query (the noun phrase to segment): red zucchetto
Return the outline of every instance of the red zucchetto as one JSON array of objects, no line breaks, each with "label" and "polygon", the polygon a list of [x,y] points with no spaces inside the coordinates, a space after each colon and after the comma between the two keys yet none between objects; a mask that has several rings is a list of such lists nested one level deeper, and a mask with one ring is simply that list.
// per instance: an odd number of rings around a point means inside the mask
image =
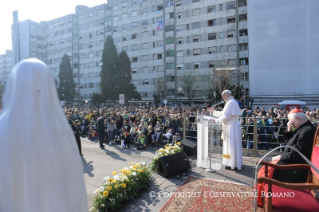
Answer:
[{"label": "red zucchetto", "polygon": [[289,114],[298,113],[303,113],[303,110],[299,109],[294,109],[290,111]]}]

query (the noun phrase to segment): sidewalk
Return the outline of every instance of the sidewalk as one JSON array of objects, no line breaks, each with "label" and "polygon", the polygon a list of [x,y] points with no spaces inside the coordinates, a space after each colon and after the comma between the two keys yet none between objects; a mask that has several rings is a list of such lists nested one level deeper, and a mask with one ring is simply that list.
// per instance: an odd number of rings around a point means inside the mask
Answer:
[{"label": "sidewalk", "polygon": [[[135,199],[128,202],[122,207],[115,211],[132,212],[138,212],[142,211],[149,212],[158,212],[166,203],[171,197],[164,197],[164,195],[158,196],[158,192],[173,192],[177,190],[190,175],[205,178],[237,183],[246,184],[251,186],[253,182],[252,181],[254,178],[254,170],[256,161],[261,158],[243,156],[244,165],[241,171],[225,170],[224,166],[221,169],[211,173],[207,172],[202,168],[198,168],[196,165],[196,156],[189,158],[193,169],[185,173],[185,175],[174,175],[168,178],[165,178],[157,174],[153,174],[152,179],[153,177],[150,187],[146,190],[140,192],[139,196]],[[150,197],[149,192],[156,194],[156,197]]]}]

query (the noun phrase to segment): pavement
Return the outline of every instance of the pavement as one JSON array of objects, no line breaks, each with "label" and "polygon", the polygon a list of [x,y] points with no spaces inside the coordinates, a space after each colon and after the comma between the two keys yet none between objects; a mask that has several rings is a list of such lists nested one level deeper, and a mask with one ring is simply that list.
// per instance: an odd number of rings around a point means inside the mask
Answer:
[{"label": "pavement", "polygon": [[[149,188],[140,191],[139,196],[134,199],[127,202],[120,208],[114,211],[122,212],[158,212],[166,203],[170,197],[163,192],[173,192],[177,190],[189,176],[194,176],[211,179],[244,184],[251,186],[254,175],[255,162],[261,158],[255,157],[243,156],[244,165],[242,170],[227,170],[223,167],[219,170],[209,173],[202,168],[196,167],[196,156],[188,157],[191,163],[192,169],[188,171],[165,178],[157,174],[153,174],[151,183]],[[137,150],[134,148],[123,149],[119,144],[106,144],[104,150],[100,150],[98,141],[91,141],[86,138],[81,138],[83,156],[82,158],[88,201],[89,208],[92,208],[92,197],[94,196],[93,192],[102,184],[106,176],[112,176],[112,172],[129,166],[128,162],[144,162],[150,164],[155,155],[156,150],[160,147],[148,147],[147,150]],[[150,197],[150,192],[157,195],[154,197]]]}]

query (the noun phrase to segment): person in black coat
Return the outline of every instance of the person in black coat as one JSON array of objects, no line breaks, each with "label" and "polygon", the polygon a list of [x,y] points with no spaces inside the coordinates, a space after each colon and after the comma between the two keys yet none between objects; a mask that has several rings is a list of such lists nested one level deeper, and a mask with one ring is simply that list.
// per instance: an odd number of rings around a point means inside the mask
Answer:
[{"label": "person in black coat", "polygon": [[103,145],[104,140],[105,126],[104,122],[104,118],[105,114],[104,113],[98,118],[97,123],[96,131],[98,132],[100,147],[101,148],[103,149],[104,147],[104,143]]},{"label": "person in black coat", "polygon": [[75,136],[79,151],[80,155],[83,156],[81,146],[81,141],[80,137],[81,131],[81,127],[79,125],[79,120],[75,120],[74,125],[72,124],[71,126]]},{"label": "person in black coat", "polygon": [[[286,132],[284,133],[285,141],[285,145],[294,147],[302,153],[306,157],[307,157],[310,161],[313,147],[313,141],[316,130],[316,127],[309,121],[307,117],[301,109],[295,109],[290,112],[288,116],[289,120]],[[308,169],[303,169],[283,170],[275,169],[273,177],[275,179],[283,182],[294,183],[304,183],[307,181]],[[302,157],[295,151],[289,148],[285,148],[282,154],[278,156],[272,158],[272,160],[280,159],[277,163],[278,165],[297,164],[304,164],[306,163]],[[296,129],[292,132],[292,127]]]}]

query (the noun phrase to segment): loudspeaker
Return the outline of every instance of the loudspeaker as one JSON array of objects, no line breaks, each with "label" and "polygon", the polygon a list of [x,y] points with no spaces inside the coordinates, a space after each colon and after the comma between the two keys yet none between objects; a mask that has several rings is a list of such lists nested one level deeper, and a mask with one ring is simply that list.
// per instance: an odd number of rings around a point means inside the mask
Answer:
[{"label": "loudspeaker", "polygon": [[163,176],[166,177],[180,172],[185,171],[191,168],[190,162],[189,161],[185,152],[181,152],[179,153],[178,153],[161,157],[158,160],[158,173]]},{"label": "loudspeaker", "polygon": [[181,143],[184,147],[184,150],[188,156],[193,156],[194,154],[194,152],[197,147],[197,143],[194,142],[187,139],[183,139],[181,142]]}]

